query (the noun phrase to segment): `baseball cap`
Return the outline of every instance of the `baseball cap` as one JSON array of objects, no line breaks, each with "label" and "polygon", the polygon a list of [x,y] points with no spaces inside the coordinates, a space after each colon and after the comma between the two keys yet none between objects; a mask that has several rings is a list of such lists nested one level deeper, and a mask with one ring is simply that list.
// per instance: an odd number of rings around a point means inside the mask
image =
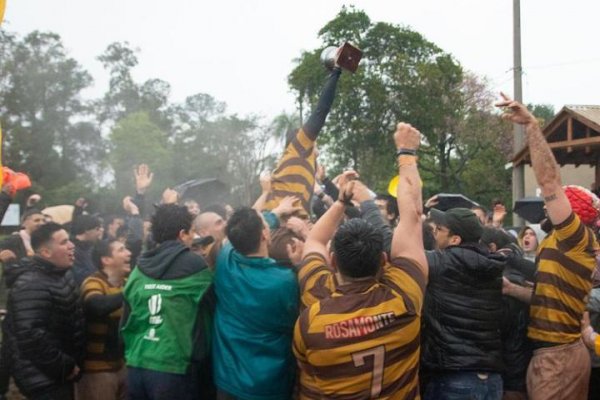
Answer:
[{"label": "baseball cap", "polygon": [[444,212],[434,208],[430,212],[430,216],[436,224],[447,227],[455,234],[461,237],[463,243],[471,242],[471,243],[479,241],[483,232],[483,227],[474,212],[466,208],[454,208]]}]

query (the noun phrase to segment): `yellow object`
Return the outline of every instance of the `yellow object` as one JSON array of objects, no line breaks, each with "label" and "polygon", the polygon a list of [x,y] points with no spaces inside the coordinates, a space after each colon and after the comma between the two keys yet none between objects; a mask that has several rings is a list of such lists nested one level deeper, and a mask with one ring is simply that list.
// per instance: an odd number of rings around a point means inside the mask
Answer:
[{"label": "yellow object", "polygon": [[388,193],[392,196],[396,198],[397,196],[397,189],[399,180],[399,176],[394,176],[390,181],[388,185]]},{"label": "yellow object", "polygon": [[1,24],[3,20],[6,3],[6,0],[0,0],[0,24]]}]

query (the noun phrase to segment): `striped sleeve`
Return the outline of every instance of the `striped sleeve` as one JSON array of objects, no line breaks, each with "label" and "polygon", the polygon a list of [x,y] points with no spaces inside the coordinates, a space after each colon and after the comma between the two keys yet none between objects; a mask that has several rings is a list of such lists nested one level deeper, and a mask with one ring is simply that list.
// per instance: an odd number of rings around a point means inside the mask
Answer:
[{"label": "striped sleeve", "polygon": [[304,258],[303,263],[299,270],[298,277],[301,295],[302,307],[305,308],[321,300],[331,296],[335,288],[335,280],[333,271],[329,268],[323,255],[318,253],[309,253]]},{"label": "striped sleeve", "polygon": [[271,194],[267,201],[265,208],[270,210],[276,207],[281,199],[287,196],[294,196],[298,197],[306,215],[310,215],[310,200],[313,192],[315,180],[315,158],[313,150],[314,145],[314,141],[308,137],[304,130],[300,129],[294,138],[287,146],[284,153],[272,175]]},{"label": "striped sleeve", "polygon": [[558,242],[558,246],[562,252],[572,252],[570,251],[578,252],[585,251],[592,244],[591,231],[583,224],[575,213],[573,213],[563,222],[555,226],[554,233]]},{"label": "striped sleeve", "polygon": [[413,260],[399,257],[394,259],[389,263],[384,266],[384,274],[382,282],[389,286],[399,294],[403,294],[411,301],[406,304],[411,306],[411,303],[416,314],[421,315],[426,284],[426,278],[421,267]]},{"label": "striped sleeve", "polygon": [[90,296],[97,295],[103,295],[107,294],[107,290],[105,283],[101,280],[92,276],[87,278],[82,284],[81,289],[81,297],[85,302]]}]

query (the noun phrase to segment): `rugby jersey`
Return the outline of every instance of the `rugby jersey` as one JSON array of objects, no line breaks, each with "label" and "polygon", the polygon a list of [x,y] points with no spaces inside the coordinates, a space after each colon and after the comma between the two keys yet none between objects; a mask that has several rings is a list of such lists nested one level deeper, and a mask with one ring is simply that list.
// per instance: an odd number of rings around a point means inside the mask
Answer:
[{"label": "rugby jersey", "polygon": [[287,146],[284,153],[272,175],[271,186],[271,191],[264,208],[270,210],[276,207],[281,199],[287,196],[297,196],[303,209],[302,215],[310,215],[310,201],[314,189],[315,179],[315,156],[313,150],[314,146],[314,142],[306,133],[303,129],[300,129]]},{"label": "rugby jersey", "polygon": [[530,307],[530,321],[528,331],[528,337],[535,341],[549,342],[563,344],[572,342],[580,338],[580,321],[586,305],[585,300],[592,287],[591,275],[596,265],[594,251],[598,246],[593,232],[582,223],[577,215],[572,213],[563,223],[556,225],[550,235],[541,242],[538,254],[538,269],[535,288]]},{"label": "rugby jersey", "polygon": [[300,316],[295,327],[293,349],[300,367],[300,399],[363,399],[367,398],[390,399],[419,399],[418,376],[420,349],[420,318],[426,281],[424,274],[413,260],[399,258],[384,266],[381,277],[360,279],[337,287],[333,272],[322,255],[313,253],[306,256],[299,275],[303,304],[307,307]]},{"label": "rugby jersey", "polygon": [[315,156],[313,152],[314,144],[324,124],[333,102],[336,88],[341,72],[340,68],[335,68],[329,75],[320,95],[316,106],[301,129],[297,130],[291,141],[287,144],[284,153],[272,175],[271,190],[264,209],[271,210],[277,206],[280,200],[286,196],[297,196],[302,207],[301,216],[309,217],[310,213],[310,202],[314,188],[316,163]]},{"label": "rugby jersey", "polygon": [[[122,307],[107,315],[109,316],[97,317],[86,314],[86,353],[83,367],[85,372],[107,372],[119,370],[124,364],[124,357],[123,350],[119,342],[119,324],[123,309]],[[110,295],[121,293],[123,289],[122,287],[114,287],[109,283],[105,274],[99,271],[89,277],[82,283],[81,294],[84,303],[89,297],[97,295]]]}]

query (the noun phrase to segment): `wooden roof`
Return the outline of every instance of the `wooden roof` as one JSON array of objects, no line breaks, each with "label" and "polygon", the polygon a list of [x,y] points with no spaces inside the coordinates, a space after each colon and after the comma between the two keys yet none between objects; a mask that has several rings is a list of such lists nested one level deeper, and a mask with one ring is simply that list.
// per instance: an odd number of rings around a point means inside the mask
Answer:
[{"label": "wooden roof", "polygon": [[[565,105],[552,120],[547,123],[543,129],[543,133],[560,165],[571,164],[578,165],[587,164],[596,166],[600,158],[600,105]],[[513,165],[519,165],[523,163],[530,163],[529,147],[525,146],[516,155],[513,159]]]}]

